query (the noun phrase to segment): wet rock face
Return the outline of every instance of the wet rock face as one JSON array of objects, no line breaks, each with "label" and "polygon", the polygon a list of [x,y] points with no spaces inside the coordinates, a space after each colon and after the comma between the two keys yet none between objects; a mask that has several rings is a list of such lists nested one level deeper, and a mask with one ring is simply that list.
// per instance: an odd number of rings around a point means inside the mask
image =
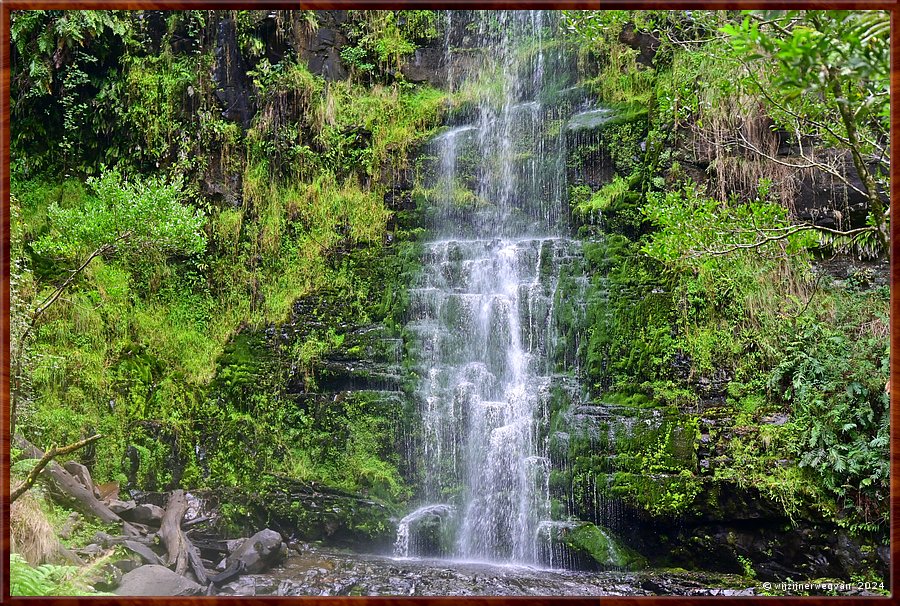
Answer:
[{"label": "wet rock face", "polygon": [[396,360],[403,354],[400,350],[402,343],[400,339],[391,337],[383,327],[377,325],[363,328],[346,333],[345,341],[350,343],[350,347],[343,347],[324,356],[317,369],[317,383],[320,393],[338,393],[360,391],[399,392],[404,377],[402,368]]},{"label": "wet rock face", "polygon": [[155,55],[159,53],[161,49],[161,41],[166,29],[165,19],[166,15],[166,11],[148,10],[143,12],[143,17],[146,29],[149,35],[147,52],[151,55]]},{"label": "wet rock face", "polygon": [[211,153],[209,164],[201,184],[203,194],[219,204],[233,208],[240,208],[243,202],[242,187],[243,182],[242,173],[229,171],[222,165],[222,160]]},{"label": "wet rock face", "polygon": [[230,16],[224,16],[219,23],[217,31],[213,77],[216,84],[215,96],[222,110],[222,117],[241,124],[244,129],[248,128],[256,111],[253,95],[253,87],[247,74],[248,68],[239,49],[235,20]]},{"label": "wet rock face", "polygon": [[[803,173],[798,193],[793,202],[797,219],[832,229],[845,230],[865,226],[869,208],[868,199],[861,193],[865,188],[849,158],[843,158],[838,164],[843,166],[848,183],[854,186],[855,190],[829,175],[822,173]],[[839,152],[825,149],[815,152],[825,157],[833,156]],[[796,155],[792,158],[788,152],[788,159],[799,164],[804,160]],[[887,204],[887,195],[882,195],[882,201]]]},{"label": "wet rock face", "polygon": [[671,551],[671,556],[681,565],[736,572],[742,570],[738,557],[747,559],[760,581],[782,581],[786,579],[821,578],[848,578],[856,571],[873,570],[887,577],[887,559],[882,557],[878,549],[864,550],[843,531],[833,526],[802,520],[793,525],[786,519],[758,520],[751,524],[742,524],[736,521],[686,525],[682,531],[673,534],[673,539],[680,544]]},{"label": "wet rock face", "polygon": [[[750,428],[738,422],[739,412],[727,395],[729,384],[735,379],[733,369],[717,368],[701,375],[692,371],[695,364],[685,352],[675,352],[668,370],[677,385],[698,396],[698,405],[685,414],[664,410],[655,402],[636,403],[635,411],[619,410],[605,402],[602,390],[591,406],[573,407],[557,420],[564,421],[550,438],[553,463],[557,470],[569,465],[573,473],[557,473],[552,487],[565,495],[564,503],[574,502],[576,518],[607,524],[632,547],[648,558],[652,565],[740,573],[749,563],[759,579],[771,581],[820,577],[849,578],[857,574],[888,575],[887,560],[881,556],[878,538],[851,537],[798,494],[798,510],[790,520],[783,505],[750,486],[741,486],[721,472],[740,471],[729,446],[735,439],[758,440],[758,427],[783,425],[791,420],[787,413],[774,413],[754,420]],[[615,162],[618,140],[603,136],[613,125],[598,108],[583,112],[567,131],[569,183],[588,186],[593,193],[611,181],[614,174],[625,179],[630,167]],[[844,230],[862,225],[868,208],[863,198],[829,176],[802,174],[792,203],[798,219]],[[814,271],[830,274],[858,289],[886,285],[887,265],[840,258],[816,261]],[[603,211],[605,238],[623,234],[634,240],[640,235],[617,226],[614,213]],[[685,162],[681,166],[699,183],[709,181],[708,164]],[[794,162],[800,156],[785,133],[778,156]],[[633,465],[642,457],[667,467],[657,474]],[[685,505],[660,512],[667,496],[675,496]],[[640,41],[626,27],[622,41],[641,50]],[[848,180],[861,187],[852,165],[847,164]],[[783,459],[772,462],[780,466],[795,463]],[[819,150],[832,158],[833,150]]]},{"label": "wet rock face", "polygon": [[347,43],[347,38],[340,27],[347,19],[346,11],[316,11],[316,15],[319,25],[314,30],[310,28],[302,28],[298,38],[298,51],[301,58],[306,64],[311,73],[323,76],[326,80],[339,80],[347,78],[348,72],[342,62],[340,55],[341,50]]},{"label": "wet rock face", "polygon": [[628,22],[625,26],[619,36],[619,41],[638,51],[637,62],[647,66],[652,66],[653,60],[660,45],[660,41],[655,37],[647,33],[636,31],[634,24]]},{"label": "wet rock face", "polygon": [[[733,413],[724,407],[703,410],[699,419],[696,458],[690,467],[700,479],[701,492],[692,500],[688,512],[674,516],[652,516],[627,503],[621,517],[620,536],[657,566],[671,566],[740,574],[748,561],[759,579],[767,581],[824,577],[845,578],[868,570],[887,576],[887,560],[879,555],[879,550],[865,548],[866,540],[852,539],[840,528],[823,520],[814,509],[801,507],[792,520],[787,517],[781,505],[767,498],[752,486],[743,487],[714,477],[717,466],[728,466],[727,443],[741,435],[744,428],[736,427]],[[774,414],[762,421],[777,425],[786,422],[786,415]],[[676,415],[669,415],[668,424],[673,427],[673,440],[679,423],[685,423]]]},{"label": "wet rock face", "polygon": [[[801,507],[792,520],[787,517],[782,506],[761,494],[752,486],[743,487],[713,477],[717,467],[727,465],[726,444],[740,435],[743,428],[735,426],[735,419],[725,408],[704,410],[699,419],[697,449],[698,464],[689,466],[699,477],[701,492],[697,494],[686,513],[672,516],[647,514],[630,502],[600,501],[606,507],[621,507],[617,530],[620,536],[657,566],[676,566],[694,570],[708,570],[726,573],[740,573],[748,563],[760,580],[769,581],[810,578],[847,578],[870,571],[887,576],[888,561],[877,548],[867,548],[865,539],[853,539],[836,525],[824,521],[814,509]],[[775,414],[763,420],[772,424],[785,423],[786,415]],[[667,423],[673,427],[673,440],[678,428],[678,416],[670,416]],[[583,505],[586,518],[593,510],[589,503]],[[614,483],[624,477],[621,473],[613,477]]]},{"label": "wet rock face", "polygon": [[446,69],[443,64],[444,60],[443,49],[435,47],[425,47],[416,50],[411,57],[407,59],[401,67],[401,73],[408,81],[416,83],[427,83],[435,87],[441,87],[446,85]]}]

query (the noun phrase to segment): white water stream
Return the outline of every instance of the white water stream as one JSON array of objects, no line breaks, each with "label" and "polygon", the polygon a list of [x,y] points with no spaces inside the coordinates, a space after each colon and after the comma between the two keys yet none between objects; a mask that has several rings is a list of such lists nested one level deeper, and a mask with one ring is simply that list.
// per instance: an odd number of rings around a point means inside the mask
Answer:
[{"label": "white water stream", "polygon": [[[475,21],[482,62],[467,74],[451,73],[452,81],[479,76],[494,83],[478,98],[468,123],[446,131],[431,143],[435,161],[432,241],[425,244],[423,277],[410,289],[411,307],[407,328],[418,344],[421,380],[422,448],[424,472],[424,505],[401,520],[395,550],[397,556],[434,555],[484,561],[534,563],[540,560],[542,532],[550,518],[549,461],[546,442],[551,374],[550,351],[554,343],[554,303],[560,268],[580,253],[578,243],[566,237],[564,133],[549,134],[545,122],[556,110],[541,103],[547,61],[543,42],[547,16],[539,10],[479,14]],[[449,548],[433,545],[448,533],[452,535]]]}]

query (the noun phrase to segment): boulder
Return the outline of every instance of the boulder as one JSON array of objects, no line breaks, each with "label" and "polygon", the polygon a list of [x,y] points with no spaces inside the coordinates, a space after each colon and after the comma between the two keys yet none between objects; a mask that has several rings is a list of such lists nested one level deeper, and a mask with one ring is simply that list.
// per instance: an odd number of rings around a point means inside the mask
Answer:
[{"label": "boulder", "polygon": [[108,508],[115,513],[121,516],[127,512],[129,512],[136,508],[136,503],[134,500],[124,501],[114,499],[108,502]]},{"label": "boulder", "polygon": [[138,568],[144,564],[140,559],[135,557],[116,561],[112,564],[118,568],[124,573],[130,572]]},{"label": "boulder", "polygon": [[91,543],[80,549],[75,550],[76,554],[84,556],[90,558],[98,556],[103,552],[103,547],[95,543]]},{"label": "boulder", "polygon": [[246,537],[235,539],[225,541],[228,554],[232,554],[242,547],[244,543],[248,540]]},{"label": "boulder", "polygon": [[632,549],[626,546],[621,540],[606,529],[590,523],[583,523],[564,532],[561,538],[562,542],[575,552],[582,552],[594,560],[600,569],[638,570],[647,567],[647,560]]},{"label": "boulder", "polygon": [[199,595],[204,592],[204,588],[198,584],[160,565],[145,565],[129,572],[123,576],[115,593],[121,596],[188,596]]},{"label": "boulder", "polygon": [[125,511],[121,514],[123,518],[132,522],[156,526],[160,526],[165,511],[163,508],[152,504],[142,504],[137,506],[130,510]]},{"label": "boulder", "polygon": [[285,554],[286,549],[279,533],[269,529],[265,529],[257,533],[245,541],[227,558],[228,569],[238,565],[244,573],[253,574],[262,572],[270,568],[279,562]]},{"label": "boulder", "polygon": [[98,591],[107,592],[111,591],[118,587],[123,576],[123,570],[112,563],[107,563],[98,568],[94,568],[92,573],[90,573],[86,580],[89,585],[93,587]]}]

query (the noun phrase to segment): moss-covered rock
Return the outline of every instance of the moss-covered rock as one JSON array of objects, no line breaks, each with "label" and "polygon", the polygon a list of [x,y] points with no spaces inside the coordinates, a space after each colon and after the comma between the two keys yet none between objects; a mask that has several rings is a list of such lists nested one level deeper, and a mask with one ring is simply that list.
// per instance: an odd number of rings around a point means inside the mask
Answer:
[{"label": "moss-covered rock", "polygon": [[568,547],[577,553],[588,555],[602,569],[636,570],[647,567],[647,560],[635,551],[627,546],[618,538],[606,529],[590,523],[583,523],[571,529],[564,529],[560,531],[559,540]]}]

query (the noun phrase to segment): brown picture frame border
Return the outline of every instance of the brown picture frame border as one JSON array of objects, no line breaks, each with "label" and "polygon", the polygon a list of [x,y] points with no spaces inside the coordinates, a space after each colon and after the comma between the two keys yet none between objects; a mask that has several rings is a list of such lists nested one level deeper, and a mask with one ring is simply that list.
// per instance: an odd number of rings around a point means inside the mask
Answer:
[{"label": "brown picture frame border", "polygon": [[754,597],[616,596],[582,597],[413,597],[391,596],[365,597],[232,597],[228,596],[166,597],[50,597],[30,598],[9,596],[10,519],[9,514],[10,437],[9,433],[10,385],[10,229],[9,206],[10,184],[10,12],[14,10],[72,10],[105,9],[125,10],[254,9],[302,9],[325,10],[358,8],[373,9],[586,9],[668,9],[675,10],[772,9],[885,10],[891,12],[890,115],[891,136],[890,196],[892,201],[900,200],[900,27],[900,0],[631,0],[588,1],[578,0],[491,0],[484,2],[468,0],[446,0],[439,2],[428,0],[321,0],[293,2],[288,0],[150,0],[0,0],[0,245],[0,365],[0,476],[3,482],[0,491],[0,511],[3,526],[0,535],[0,603],[76,605],[80,603],[166,606],[187,603],[211,605],[253,603],[280,604],[331,604],[345,606],[455,606],[466,604],[481,606],[540,606],[561,603],[571,606],[635,604],[645,606],[691,605],[738,602],[742,604],[850,604],[854,606],[877,606],[900,603],[895,587],[900,575],[900,426],[900,355],[900,314],[900,216],[891,205],[890,245],[890,554],[891,597],[832,596]]}]

